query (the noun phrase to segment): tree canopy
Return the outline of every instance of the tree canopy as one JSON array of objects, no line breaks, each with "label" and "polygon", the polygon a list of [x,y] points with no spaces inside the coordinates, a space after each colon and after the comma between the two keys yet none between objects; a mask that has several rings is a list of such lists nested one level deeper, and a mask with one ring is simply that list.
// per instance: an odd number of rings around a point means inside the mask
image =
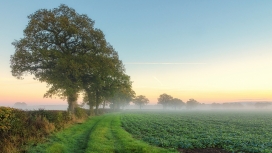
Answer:
[{"label": "tree canopy", "polygon": [[130,77],[128,75],[124,74],[123,74],[116,80],[116,84],[115,84],[113,89],[112,90],[114,91],[112,96],[109,97],[108,100],[110,103],[111,108],[116,109],[120,109],[120,107],[124,107],[130,103],[133,99],[135,97],[135,93],[132,89],[132,81],[130,81]]},{"label": "tree canopy", "polygon": [[186,104],[187,108],[191,109],[197,107],[200,103],[194,99],[189,99]]},{"label": "tree canopy", "polygon": [[173,98],[170,103],[171,107],[176,108],[174,109],[179,108],[180,108],[184,106],[185,104],[182,100],[177,98]]},{"label": "tree canopy", "polygon": [[164,109],[166,109],[166,108],[171,102],[173,98],[173,97],[169,95],[164,93],[165,94],[161,94],[158,99],[158,104],[162,104]]},{"label": "tree canopy", "polygon": [[140,110],[143,106],[144,105],[145,105],[149,103],[149,99],[147,98],[143,95],[138,95],[140,96],[136,96],[133,100],[133,102],[135,105],[139,105],[140,106]]}]

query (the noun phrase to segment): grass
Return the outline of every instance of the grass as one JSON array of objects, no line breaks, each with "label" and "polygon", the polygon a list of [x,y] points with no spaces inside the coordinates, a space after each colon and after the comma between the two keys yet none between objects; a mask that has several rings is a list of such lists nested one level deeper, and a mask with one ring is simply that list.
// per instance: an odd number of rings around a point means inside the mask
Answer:
[{"label": "grass", "polygon": [[152,146],[140,140],[135,139],[121,127],[120,113],[113,113],[104,115],[90,118],[86,122],[72,126],[60,132],[56,133],[49,137],[45,143],[39,144],[37,146],[33,146],[29,148],[28,152],[33,153],[52,153],[50,152],[59,153],[75,153],[73,152],[82,153],[105,153],[103,152],[112,153],[131,153],[129,152],[138,153],[151,153],[178,152],[173,149],[166,149]]}]

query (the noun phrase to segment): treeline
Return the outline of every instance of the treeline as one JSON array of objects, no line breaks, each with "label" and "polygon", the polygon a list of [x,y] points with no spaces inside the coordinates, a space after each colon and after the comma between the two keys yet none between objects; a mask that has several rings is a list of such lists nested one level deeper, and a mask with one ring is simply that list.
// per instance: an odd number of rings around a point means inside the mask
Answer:
[{"label": "treeline", "polygon": [[[201,103],[197,101],[194,99],[190,99],[184,103],[181,99],[172,97],[172,96],[165,93],[160,95],[159,96],[157,104],[159,104],[163,106],[163,109],[168,109],[166,108],[175,109],[180,109],[183,107],[190,109],[197,108],[195,107],[201,106],[201,108],[214,108],[219,109],[217,108],[228,109],[232,109],[251,108],[269,108],[272,106],[272,102],[255,102],[244,104],[238,102],[218,103],[207,104]],[[139,96],[137,96],[132,102],[136,105],[140,106],[140,110],[144,105],[148,104],[149,101],[145,96],[141,95]]]},{"label": "treeline", "polygon": [[[182,101],[183,100],[177,98],[173,98],[172,96],[165,93],[159,96],[157,104],[161,104],[163,107],[163,109],[170,108],[175,109],[179,109],[185,106],[189,109],[195,108],[197,106],[202,104],[194,99],[189,99],[186,103]],[[136,105],[140,106],[140,109],[145,105],[149,103],[149,101],[144,95],[140,95],[138,96],[131,101]]]},{"label": "treeline", "polygon": [[186,103],[181,100],[182,99],[174,98],[170,95],[163,93],[165,94],[161,94],[158,99],[158,104],[162,104],[164,109],[168,108],[166,107],[171,107],[177,109],[175,108],[180,108],[186,105],[187,108],[191,109],[195,107],[200,104],[199,102],[194,99],[189,99]]},{"label": "treeline", "polygon": [[110,102],[113,108],[118,108],[124,103],[130,103],[135,94],[132,88],[132,82],[129,76],[125,74],[125,69],[123,64],[114,48],[107,42],[103,33],[100,29],[94,28],[94,21],[84,14],[78,14],[74,9],[62,4],[58,8],[50,9],[41,9],[28,16],[29,21],[24,31],[24,37],[13,42],[15,49],[15,53],[10,57],[12,75],[22,80],[25,74],[29,74],[33,75],[35,80],[47,83],[49,90],[43,95],[46,97],[58,96],[68,101],[68,111],[73,114],[77,105],[77,101],[79,93],[84,93],[84,102],[89,105],[90,110],[88,115],[98,114],[98,107],[101,103],[106,101]]},{"label": "treeline", "polygon": [[232,102],[234,103],[221,103],[223,104],[217,103],[212,103],[211,106],[213,108],[259,108],[257,109],[262,108],[268,108],[272,106],[272,102],[253,102],[243,105],[242,103],[236,102]]}]

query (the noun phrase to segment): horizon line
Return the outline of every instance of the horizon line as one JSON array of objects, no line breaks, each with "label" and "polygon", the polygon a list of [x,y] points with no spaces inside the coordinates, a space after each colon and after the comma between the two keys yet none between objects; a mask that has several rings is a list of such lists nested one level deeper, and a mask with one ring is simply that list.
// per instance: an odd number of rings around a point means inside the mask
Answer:
[{"label": "horizon line", "polygon": [[154,62],[156,63],[142,62],[143,63],[139,62],[132,62],[130,63],[125,63],[123,64],[136,65],[202,65],[207,63],[162,63]]}]

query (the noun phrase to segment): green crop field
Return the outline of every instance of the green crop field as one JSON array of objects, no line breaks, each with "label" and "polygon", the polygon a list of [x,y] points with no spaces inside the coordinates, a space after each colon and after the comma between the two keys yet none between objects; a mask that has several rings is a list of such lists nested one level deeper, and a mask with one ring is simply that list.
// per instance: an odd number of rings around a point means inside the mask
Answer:
[{"label": "green crop field", "polygon": [[190,149],[195,148],[222,148],[231,152],[265,152],[267,153],[272,152],[272,112],[240,112],[236,111],[228,112],[225,111],[221,112],[212,112],[204,111],[198,112],[194,111],[176,112],[165,112],[161,111],[145,112],[146,111],[138,112],[130,112],[122,113],[121,119],[123,128],[130,133],[136,138],[140,139],[150,144],[167,148],[186,148]]},{"label": "green crop field", "polygon": [[116,152],[123,153],[136,152],[140,153],[167,152],[191,152],[189,153],[209,152],[209,150],[215,150],[215,152],[252,153],[272,153],[272,112],[258,112],[234,111],[230,112],[224,111],[175,111],[169,112],[161,110],[151,111],[134,111],[130,110],[117,113],[110,113],[103,115],[89,118],[86,122],[72,126],[59,132],[53,134],[44,141],[46,142],[33,146],[29,146],[28,152],[32,153],[45,152],[51,153],[64,152],[62,153],[83,152],[112,153]]}]

